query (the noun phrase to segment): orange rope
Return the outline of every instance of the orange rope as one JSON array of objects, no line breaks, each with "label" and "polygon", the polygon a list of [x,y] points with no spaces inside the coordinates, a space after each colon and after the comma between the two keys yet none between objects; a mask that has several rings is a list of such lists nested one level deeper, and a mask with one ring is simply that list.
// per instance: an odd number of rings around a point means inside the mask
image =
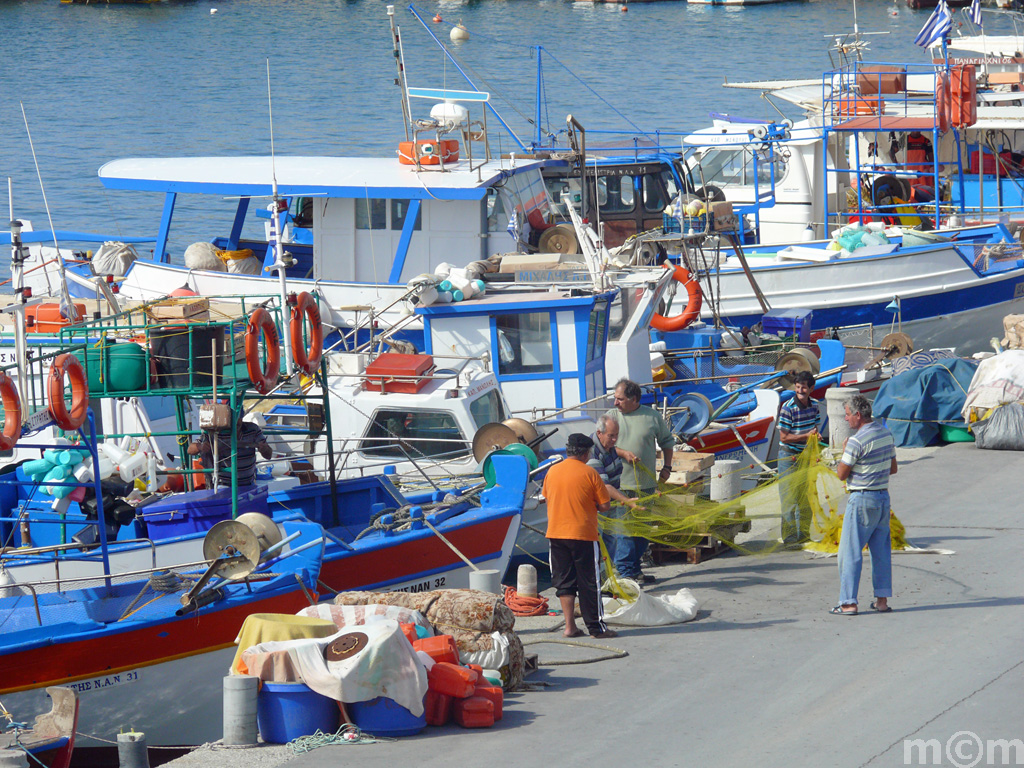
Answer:
[{"label": "orange rope", "polygon": [[549,612],[548,599],[541,597],[532,598],[519,595],[515,589],[510,586],[505,586],[504,591],[503,600],[516,616],[534,616],[545,615]]}]

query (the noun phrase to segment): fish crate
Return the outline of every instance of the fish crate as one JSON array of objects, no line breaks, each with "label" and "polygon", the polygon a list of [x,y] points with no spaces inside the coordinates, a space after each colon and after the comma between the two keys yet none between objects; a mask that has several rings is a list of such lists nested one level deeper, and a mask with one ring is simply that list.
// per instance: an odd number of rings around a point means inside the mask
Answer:
[{"label": "fish crate", "polygon": [[713,215],[705,213],[698,216],[685,216],[682,220],[682,232],[685,233],[692,231],[696,233],[708,231],[712,231],[714,222]]},{"label": "fish crate", "polygon": [[681,227],[679,219],[674,215],[663,213],[663,223],[662,230],[663,234],[681,233]]}]

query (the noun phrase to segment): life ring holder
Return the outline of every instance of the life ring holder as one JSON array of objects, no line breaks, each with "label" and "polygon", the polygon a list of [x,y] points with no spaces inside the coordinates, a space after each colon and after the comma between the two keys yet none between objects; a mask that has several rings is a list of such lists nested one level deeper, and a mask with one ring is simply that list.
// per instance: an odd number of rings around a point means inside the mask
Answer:
[{"label": "life ring holder", "polygon": [[0,372],[0,395],[3,405],[5,418],[3,431],[0,435],[0,450],[11,450],[16,444],[21,435],[22,419],[21,401],[14,380],[5,372]]},{"label": "life ring holder", "polygon": [[699,318],[703,295],[698,281],[692,277],[686,268],[665,262],[663,266],[667,269],[673,269],[673,279],[685,287],[688,295],[688,302],[683,312],[675,316],[667,317],[657,313],[653,314],[650,323],[651,328],[666,332],[682,330]]},{"label": "life ring holder", "polygon": [[[84,424],[87,415],[89,394],[86,373],[77,357],[69,353],[58,355],[51,365],[48,380],[48,410],[55,424],[61,429],[67,431],[77,430]],[[64,396],[66,380],[70,381],[72,393],[72,404],[69,412]]]},{"label": "life ring holder", "polygon": [[[245,349],[247,372],[254,388],[259,394],[266,394],[276,385],[280,371],[280,352],[277,328],[269,312],[264,307],[258,307],[251,313],[245,336]],[[267,351],[265,363],[261,364],[260,355],[260,340],[261,332],[265,339]]]},{"label": "life ring holder", "polygon": [[[313,296],[308,292],[303,292],[297,296],[290,320],[290,328],[292,355],[295,366],[307,376],[313,376],[319,367],[323,350],[323,331],[319,307]],[[304,343],[303,334],[304,318],[309,321],[310,335],[308,348]]]}]

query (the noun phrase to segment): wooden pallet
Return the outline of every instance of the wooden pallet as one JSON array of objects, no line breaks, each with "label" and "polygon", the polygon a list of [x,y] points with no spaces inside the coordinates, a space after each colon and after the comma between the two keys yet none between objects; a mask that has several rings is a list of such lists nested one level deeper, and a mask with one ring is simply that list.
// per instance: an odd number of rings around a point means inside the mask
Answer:
[{"label": "wooden pallet", "polygon": [[[714,557],[730,547],[722,539],[713,533],[707,533],[699,543],[691,547],[677,548],[655,544],[650,547],[650,554],[655,564],[660,565],[671,562],[677,562],[683,559],[689,564],[697,564]],[[728,539],[733,539],[737,533],[748,532],[751,528],[751,523],[749,519],[732,525],[719,527],[714,529]]]}]

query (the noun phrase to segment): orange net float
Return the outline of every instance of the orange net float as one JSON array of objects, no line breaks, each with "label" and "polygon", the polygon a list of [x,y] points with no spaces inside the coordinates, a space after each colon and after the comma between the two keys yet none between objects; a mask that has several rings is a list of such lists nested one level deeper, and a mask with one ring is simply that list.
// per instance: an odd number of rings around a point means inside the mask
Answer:
[{"label": "orange net float", "polygon": [[[67,431],[77,430],[85,422],[88,408],[88,385],[85,371],[77,357],[69,352],[58,356],[51,365],[48,378],[48,410],[55,424],[61,429]],[[65,385],[70,380],[72,395],[70,412],[65,401]]]},{"label": "orange net float", "polygon": [[21,435],[22,419],[22,414],[20,398],[15,384],[12,378],[5,372],[0,372],[0,397],[3,403],[4,413],[4,426],[3,431],[0,435],[0,450],[10,450],[14,447]]},{"label": "orange net float", "polygon": [[[320,364],[323,350],[323,331],[319,307],[314,297],[309,292],[302,292],[297,296],[290,320],[290,330],[293,362],[298,369],[308,376],[313,376]],[[309,322],[310,335],[308,348],[304,343],[303,336],[304,319]]]},{"label": "orange net float", "polygon": [[[277,328],[270,314],[266,309],[259,307],[251,314],[245,336],[245,349],[247,372],[254,388],[259,394],[266,394],[276,385],[280,372],[280,352]],[[261,333],[266,342],[266,360],[262,364],[260,358],[260,341]]]},{"label": "orange net float", "polygon": [[683,312],[675,316],[667,317],[656,313],[652,315],[650,326],[660,331],[675,331],[682,330],[699,318],[702,302],[702,291],[697,280],[692,278],[688,270],[681,266],[675,266],[667,262],[663,266],[667,269],[673,269],[673,279],[686,288],[688,299],[687,304]]}]

